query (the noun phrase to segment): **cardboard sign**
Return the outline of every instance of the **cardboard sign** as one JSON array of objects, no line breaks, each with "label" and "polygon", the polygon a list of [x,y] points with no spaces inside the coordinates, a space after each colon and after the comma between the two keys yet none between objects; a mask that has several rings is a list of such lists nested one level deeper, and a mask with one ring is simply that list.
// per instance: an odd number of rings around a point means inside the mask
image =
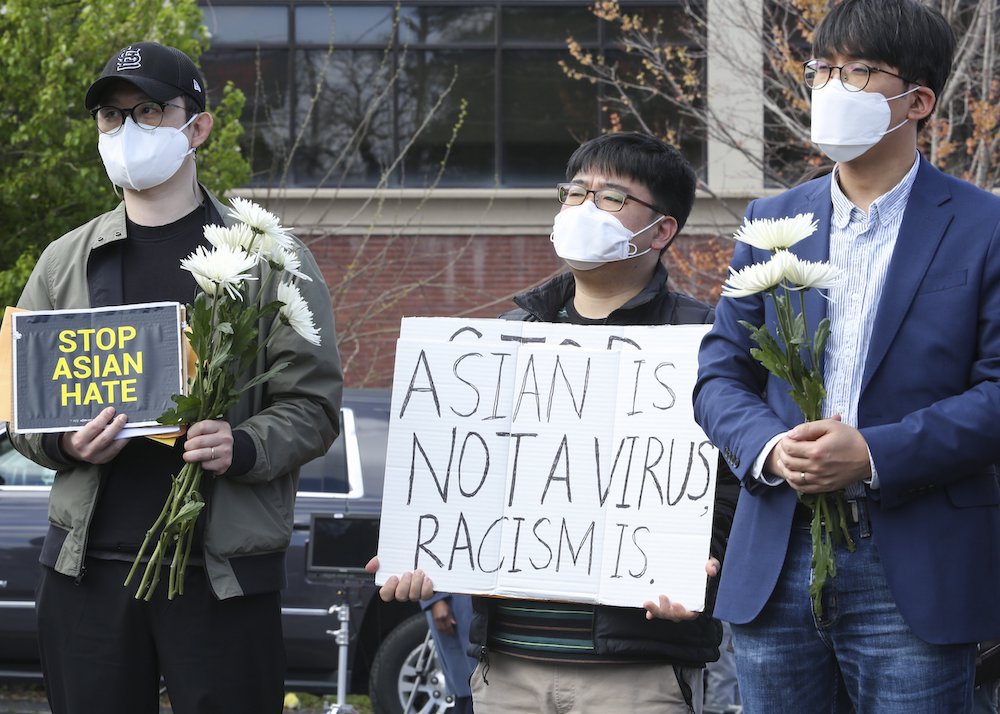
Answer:
[{"label": "cardboard sign", "polygon": [[692,403],[699,344],[709,326],[604,327],[445,318],[405,318],[397,346],[379,549],[379,584],[394,574],[419,568],[429,574],[440,591],[636,606],[662,593],[694,610],[703,608],[714,499],[717,452],[694,421]]},{"label": "cardboard sign", "polygon": [[173,403],[170,396],[184,392],[186,364],[182,358],[181,307],[178,303],[151,303],[139,305],[91,309],[17,312],[12,315],[14,429],[20,432],[58,432],[79,429],[109,405],[128,416],[130,429],[146,427],[162,431],[175,429],[158,425],[155,420]]}]

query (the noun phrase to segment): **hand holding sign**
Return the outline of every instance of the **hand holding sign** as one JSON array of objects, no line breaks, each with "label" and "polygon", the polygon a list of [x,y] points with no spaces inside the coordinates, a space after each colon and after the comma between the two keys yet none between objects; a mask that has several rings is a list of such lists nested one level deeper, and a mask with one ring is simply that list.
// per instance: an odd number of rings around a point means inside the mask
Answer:
[{"label": "hand holding sign", "polygon": [[[657,602],[647,601],[643,603],[647,620],[651,620],[655,618],[664,619],[676,622],[692,620],[699,616],[699,612],[689,610],[679,603],[671,602],[669,598],[661,594]],[[721,566],[718,560],[711,557],[706,564],[705,570],[709,577],[717,577]]]},{"label": "hand holding sign", "polygon": [[77,461],[94,464],[104,464],[110,462],[128,444],[128,439],[120,439],[116,438],[127,422],[127,415],[123,414],[116,415],[114,407],[107,407],[82,428],[74,432],[63,432],[59,446],[66,455]]},{"label": "hand holding sign", "polygon": [[[381,599],[385,602],[399,601],[400,602],[415,601],[423,599],[428,599],[434,595],[433,582],[422,570],[404,572],[399,576],[390,576],[380,588],[379,593]],[[375,556],[365,566],[365,571],[375,575],[379,569],[379,558]]]}]

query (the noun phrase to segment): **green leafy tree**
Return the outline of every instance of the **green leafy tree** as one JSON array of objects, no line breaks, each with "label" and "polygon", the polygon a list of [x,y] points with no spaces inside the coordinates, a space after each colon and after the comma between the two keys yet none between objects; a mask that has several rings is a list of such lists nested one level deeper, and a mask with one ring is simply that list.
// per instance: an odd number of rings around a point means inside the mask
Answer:
[{"label": "green leafy tree", "polygon": [[[0,300],[13,305],[38,254],[50,241],[115,206],[119,199],[107,178],[97,150],[97,133],[82,101],[87,89],[114,51],[137,40],[152,40],[177,47],[196,59],[207,49],[207,35],[196,0],[65,0],[0,0],[0,76],[4,77],[0,99],[0,217],[4,229],[0,234]],[[216,127],[207,145],[199,150],[199,178],[217,194],[246,181],[250,166],[239,151],[238,140],[243,131],[238,120],[244,104],[243,93],[227,85],[211,112],[216,116]]]}]

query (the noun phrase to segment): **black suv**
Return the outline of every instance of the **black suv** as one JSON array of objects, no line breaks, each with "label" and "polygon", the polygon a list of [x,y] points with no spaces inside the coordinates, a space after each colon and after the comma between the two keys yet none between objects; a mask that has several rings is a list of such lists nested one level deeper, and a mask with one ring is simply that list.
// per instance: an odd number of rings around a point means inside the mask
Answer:
[{"label": "black suv", "polygon": [[[452,704],[444,679],[435,663],[426,664],[427,622],[414,603],[381,603],[371,576],[362,569],[377,548],[389,414],[389,392],[384,390],[344,390],[341,434],[325,456],[306,464],[301,471],[293,535],[287,559],[288,588],[282,594],[284,636],[288,665],[286,689],[320,694],[334,693],[337,685],[338,647],[329,632],[339,628],[337,616],[328,612],[332,605],[350,605],[350,641],[349,680],[351,692],[369,694],[376,712],[386,714],[407,711],[442,712]],[[0,681],[41,679],[35,633],[34,594],[39,571],[38,559],[47,524],[47,499],[54,472],[37,465],[15,452],[4,434],[0,449]]]}]

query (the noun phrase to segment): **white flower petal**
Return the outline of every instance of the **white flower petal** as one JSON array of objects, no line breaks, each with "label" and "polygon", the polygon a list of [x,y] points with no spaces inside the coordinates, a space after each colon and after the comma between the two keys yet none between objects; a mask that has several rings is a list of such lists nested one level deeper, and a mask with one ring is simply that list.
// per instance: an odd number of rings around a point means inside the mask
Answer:
[{"label": "white flower petal", "polygon": [[237,223],[229,227],[213,225],[205,226],[204,233],[206,240],[215,247],[226,247],[250,252],[254,241],[254,235],[249,226],[243,223]]},{"label": "white flower petal", "polygon": [[269,260],[277,249],[292,250],[295,244],[290,234],[292,229],[281,226],[277,217],[254,202],[240,198],[232,198],[231,203],[233,208],[228,214],[247,225],[254,235],[252,250],[259,252]]},{"label": "white flower petal", "polygon": [[799,289],[826,289],[834,286],[840,279],[842,272],[839,268],[827,262],[809,262],[789,253],[784,269],[784,278]]},{"label": "white flower petal", "polygon": [[277,299],[284,304],[279,310],[280,319],[304,339],[314,345],[320,345],[319,331],[314,322],[312,313],[307,303],[301,294],[297,286],[289,282],[279,283],[277,290]]},{"label": "white flower petal", "polygon": [[813,219],[813,213],[797,214],[793,217],[773,219],[757,219],[744,223],[734,235],[735,240],[746,243],[759,249],[773,252],[777,250],[786,249],[814,233],[818,227],[818,221]]},{"label": "white flower petal", "polygon": [[232,210],[228,211],[230,216],[246,224],[257,232],[264,233],[268,231],[283,230],[277,217],[257,204],[249,200],[238,197],[231,199]]},{"label": "white flower petal", "polygon": [[778,251],[766,262],[749,265],[737,271],[730,268],[730,276],[724,284],[722,291],[722,297],[729,297],[733,298],[744,297],[762,292],[779,284],[785,276],[785,266],[790,254],[786,251]]},{"label": "white flower petal", "polygon": [[206,294],[216,296],[221,288],[234,300],[243,298],[239,291],[244,281],[256,279],[250,272],[257,263],[256,256],[249,255],[241,250],[225,246],[215,247],[208,251],[204,246],[200,246],[190,255],[181,261],[181,267],[192,273],[197,283]]},{"label": "white flower petal", "polygon": [[288,250],[278,248],[270,258],[270,264],[273,269],[286,271],[297,278],[306,281],[312,281],[311,277],[301,272],[301,262],[297,254]]}]

